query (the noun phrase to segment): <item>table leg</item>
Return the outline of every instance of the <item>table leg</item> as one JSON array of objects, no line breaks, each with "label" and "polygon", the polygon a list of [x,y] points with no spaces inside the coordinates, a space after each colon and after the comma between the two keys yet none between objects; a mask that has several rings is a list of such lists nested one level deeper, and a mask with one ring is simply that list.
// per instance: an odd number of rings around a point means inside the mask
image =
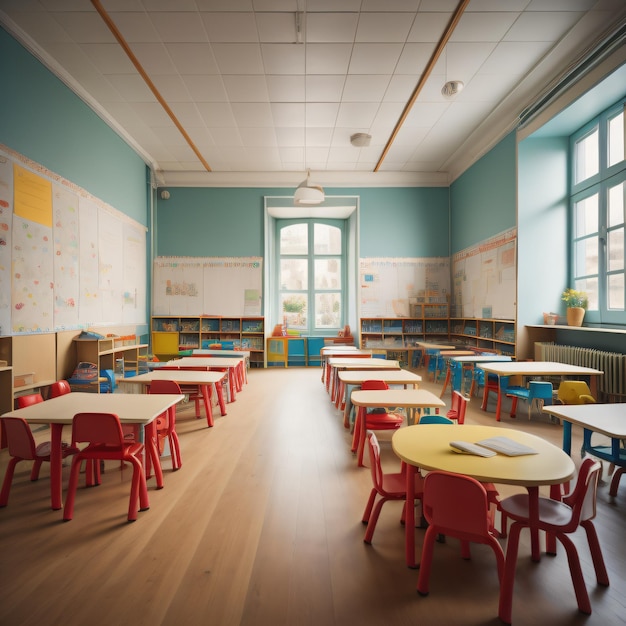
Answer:
[{"label": "table leg", "polygon": [[502,394],[502,389],[501,384],[500,377],[498,377],[497,403],[496,408],[496,421],[501,421],[501,414]]},{"label": "table leg", "polygon": [[205,410],[207,421],[208,427],[213,427],[214,423],[212,412],[212,406],[209,391],[210,385],[199,385],[200,390],[203,400],[205,406]]},{"label": "table leg", "polygon": [[50,473],[51,505],[52,510],[60,510],[62,507],[62,434],[63,424],[51,424],[51,431]]},{"label": "table leg", "polygon": [[565,421],[567,420],[562,420],[563,426],[563,451],[571,457],[571,440],[572,426],[571,422]]},{"label": "table leg", "polygon": [[406,464],[405,468],[406,480],[406,498],[405,521],[405,556],[407,567],[412,568],[417,568],[415,556],[415,500],[414,496],[415,492],[415,477],[418,470],[415,466]]},{"label": "table leg", "polygon": [[227,414],[223,390],[223,386],[222,381],[218,381],[215,385],[218,401],[220,408],[221,415],[224,416]]}]

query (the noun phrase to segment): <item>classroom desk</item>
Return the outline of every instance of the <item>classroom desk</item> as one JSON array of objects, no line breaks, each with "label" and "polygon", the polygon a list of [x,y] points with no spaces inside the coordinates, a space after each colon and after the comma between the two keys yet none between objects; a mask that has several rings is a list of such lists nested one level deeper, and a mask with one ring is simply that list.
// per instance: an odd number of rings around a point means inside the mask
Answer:
[{"label": "classroom desk", "polygon": [[166,365],[182,368],[180,369],[189,368],[223,369],[228,369],[228,379],[229,401],[233,403],[236,399],[236,393],[242,389],[243,381],[243,361],[241,358],[223,357],[210,357],[190,356],[168,361]]},{"label": "classroom desk", "polygon": [[[603,375],[603,371],[591,368],[555,362],[549,361],[513,361],[509,362],[493,362],[476,365],[486,373],[496,374],[498,378],[498,390],[496,412],[496,421],[500,421],[502,390],[500,383],[500,377],[519,376],[525,377],[546,376],[565,376],[590,377],[590,386],[592,394],[597,398],[597,376]],[[485,383],[482,406],[482,410],[486,410],[488,398],[488,387]]]},{"label": "classroom desk", "polygon": [[330,380],[330,367],[327,361],[331,358],[371,358],[372,354],[371,350],[362,350],[358,349],[354,346],[326,346],[320,349],[321,366],[322,370],[321,376],[322,382],[325,382],[327,391],[329,390]]},{"label": "classroom desk", "polygon": [[344,357],[333,357],[328,359],[328,363],[330,383],[330,389],[331,401],[337,405],[337,408],[341,408],[337,402],[341,397],[339,393],[339,386],[338,371],[353,369],[366,370],[373,370],[400,369],[399,361],[370,357],[356,359]]},{"label": "classroom desk", "polygon": [[222,416],[226,415],[226,410],[222,382],[227,373],[222,371],[200,371],[180,369],[174,370],[156,370],[136,376],[118,380],[118,385],[142,386],[145,392],[152,382],[156,380],[171,380],[182,386],[196,386],[202,396],[206,410],[207,426],[212,427],[214,423],[209,389],[213,386],[215,387],[221,414]]},{"label": "classroom desk", "polygon": [[390,385],[404,385],[405,389],[409,384],[415,389],[422,380],[421,376],[405,369],[367,370],[343,370],[338,372],[338,376],[340,383],[345,390],[344,401],[344,428],[350,428],[350,413],[351,407],[350,392],[352,391],[349,386],[360,386],[365,380],[373,380],[382,381]]},{"label": "classroom desk", "polygon": [[140,425],[144,427],[146,452],[150,457],[155,473],[158,488],[163,488],[163,477],[153,424],[154,419],[185,398],[182,394],[97,394],[85,392],[72,392],[27,407],[6,413],[0,417],[21,417],[31,424],[49,424],[51,428],[50,482],[51,496],[51,508],[57,510],[62,508],[62,466],[61,447],[63,426],[72,424],[74,415],[81,412],[104,412],[117,414],[122,424]]},{"label": "classroom desk", "polygon": [[[409,567],[415,567],[415,530],[413,486],[418,468],[425,471],[442,470],[470,476],[479,481],[523,486],[528,490],[530,523],[533,548],[533,560],[539,561],[538,529],[533,528],[533,520],[538,520],[539,487],[544,485],[557,486],[572,479],[575,473],[575,464],[565,452],[544,439],[525,432],[506,428],[464,424],[466,425],[418,425],[400,429],[392,436],[392,447],[397,456],[407,463],[407,493],[405,526],[406,538],[406,562]],[[449,445],[449,441],[460,440],[474,442],[494,436],[504,436],[535,449],[538,454],[510,457],[499,454],[488,458],[453,452]],[[500,618],[507,618],[503,606],[511,607],[513,580],[502,580],[500,596]],[[506,594],[505,589],[510,589],[510,597]]]},{"label": "classroom desk", "polygon": [[234,350],[226,349],[228,350],[216,349],[192,349],[192,356],[201,357],[239,358],[244,359],[245,365],[243,369],[244,382],[247,383],[247,371],[250,365],[250,350]]},{"label": "classroom desk", "polygon": [[386,390],[354,390],[351,395],[351,401],[358,409],[353,436],[352,451],[360,450],[357,460],[359,466],[363,466],[363,451],[365,446],[366,428],[358,428],[359,419],[362,424],[368,408],[380,408],[401,407],[407,409],[407,424],[413,424],[415,411],[426,408],[440,408],[445,407],[445,403],[433,393],[422,389],[390,389]]},{"label": "classroom desk", "polygon": [[[471,356],[476,353],[472,351],[458,349],[460,350],[443,350],[438,354],[445,359],[446,365],[446,374],[440,396],[442,398],[448,385],[452,382],[452,388],[454,391],[454,381],[452,378],[451,358],[455,356]],[[435,372],[435,381],[437,377],[437,372]]]},{"label": "classroom desk", "polygon": [[[475,383],[473,371],[476,365],[480,363],[501,362],[508,362],[512,360],[511,356],[507,355],[500,355],[496,354],[490,355],[482,354],[474,352],[470,355],[460,353],[460,350],[459,353],[450,357],[451,361],[461,364],[462,369],[466,365],[471,365],[472,371],[472,381],[469,393],[471,397],[474,393],[475,387]],[[462,385],[460,391],[464,392]]]}]

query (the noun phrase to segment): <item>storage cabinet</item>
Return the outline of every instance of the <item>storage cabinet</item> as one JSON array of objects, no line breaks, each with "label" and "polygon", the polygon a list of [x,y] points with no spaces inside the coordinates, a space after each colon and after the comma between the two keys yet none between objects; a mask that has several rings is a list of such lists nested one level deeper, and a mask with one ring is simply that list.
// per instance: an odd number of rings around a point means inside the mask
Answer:
[{"label": "storage cabinet", "polygon": [[160,358],[166,358],[177,355],[181,350],[208,349],[215,344],[219,344],[224,349],[238,349],[250,351],[250,366],[263,367],[264,363],[264,317],[175,316],[153,316],[151,322],[152,352]]},{"label": "storage cabinet", "polygon": [[507,320],[472,318],[451,318],[450,323],[450,335],[452,339],[465,345],[493,351],[507,355],[515,356],[515,321]]}]

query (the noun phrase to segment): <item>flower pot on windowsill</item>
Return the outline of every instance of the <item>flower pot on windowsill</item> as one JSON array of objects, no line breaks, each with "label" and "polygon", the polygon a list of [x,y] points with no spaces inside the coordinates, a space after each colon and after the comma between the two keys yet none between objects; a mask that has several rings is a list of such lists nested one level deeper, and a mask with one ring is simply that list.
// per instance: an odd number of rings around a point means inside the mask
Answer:
[{"label": "flower pot on windowsill", "polygon": [[566,312],[567,318],[567,324],[570,326],[574,326],[581,327],[584,319],[585,311],[584,307],[568,307]]}]

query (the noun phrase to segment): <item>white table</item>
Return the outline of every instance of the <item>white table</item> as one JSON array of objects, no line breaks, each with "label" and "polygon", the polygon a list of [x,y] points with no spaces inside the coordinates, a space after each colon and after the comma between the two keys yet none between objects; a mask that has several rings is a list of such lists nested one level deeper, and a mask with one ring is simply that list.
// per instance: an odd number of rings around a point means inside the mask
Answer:
[{"label": "white table", "polygon": [[338,372],[342,370],[356,369],[363,370],[373,370],[400,369],[400,365],[399,361],[380,358],[375,358],[369,355],[363,358],[332,357],[328,359],[327,364],[329,371],[331,401],[336,404],[339,396],[340,399]]},{"label": "white table", "polygon": [[227,373],[222,371],[202,371],[179,369],[166,370],[160,369],[132,377],[117,380],[119,386],[140,386],[147,389],[154,380],[172,380],[182,386],[196,386],[202,396],[205,406],[207,423],[210,428],[214,425],[209,389],[212,385],[215,388],[222,417],[226,414],[226,410],[222,385],[222,381]]},{"label": "white table", "polygon": [[168,409],[184,399],[183,394],[124,394],[120,393],[108,394],[77,392],[72,392],[30,406],[5,413],[2,417],[21,417],[31,424],[49,424],[51,428],[50,483],[51,493],[51,508],[57,510],[62,508],[62,430],[64,425],[71,425],[75,414],[83,412],[98,412],[115,413],[123,424],[139,425],[144,427],[146,452],[150,457],[155,473],[158,488],[163,488],[163,476],[154,434],[153,421]]},{"label": "white table", "polygon": [[[555,362],[549,361],[524,361],[514,362],[509,362],[477,364],[479,368],[488,373],[496,374],[498,378],[498,385],[496,413],[496,421],[500,421],[501,404],[502,396],[501,378],[512,376],[532,377],[545,376],[567,376],[590,377],[590,385],[593,395],[597,398],[597,376],[603,375],[603,371],[591,368]],[[488,392],[487,380],[485,380],[482,410],[487,410]]]},{"label": "white table", "polygon": [[234,402],[236,398],[236,393],[242,389],[244,377],[243,372],[243,362],[241,358],[223,357],[199,357],[191,356],[172,360],[167,362],[167,366],[177,367],[182,369],[187,368],[204,368],[208,370],[213,369],[228,369],[228,379],[229,401]]}]

